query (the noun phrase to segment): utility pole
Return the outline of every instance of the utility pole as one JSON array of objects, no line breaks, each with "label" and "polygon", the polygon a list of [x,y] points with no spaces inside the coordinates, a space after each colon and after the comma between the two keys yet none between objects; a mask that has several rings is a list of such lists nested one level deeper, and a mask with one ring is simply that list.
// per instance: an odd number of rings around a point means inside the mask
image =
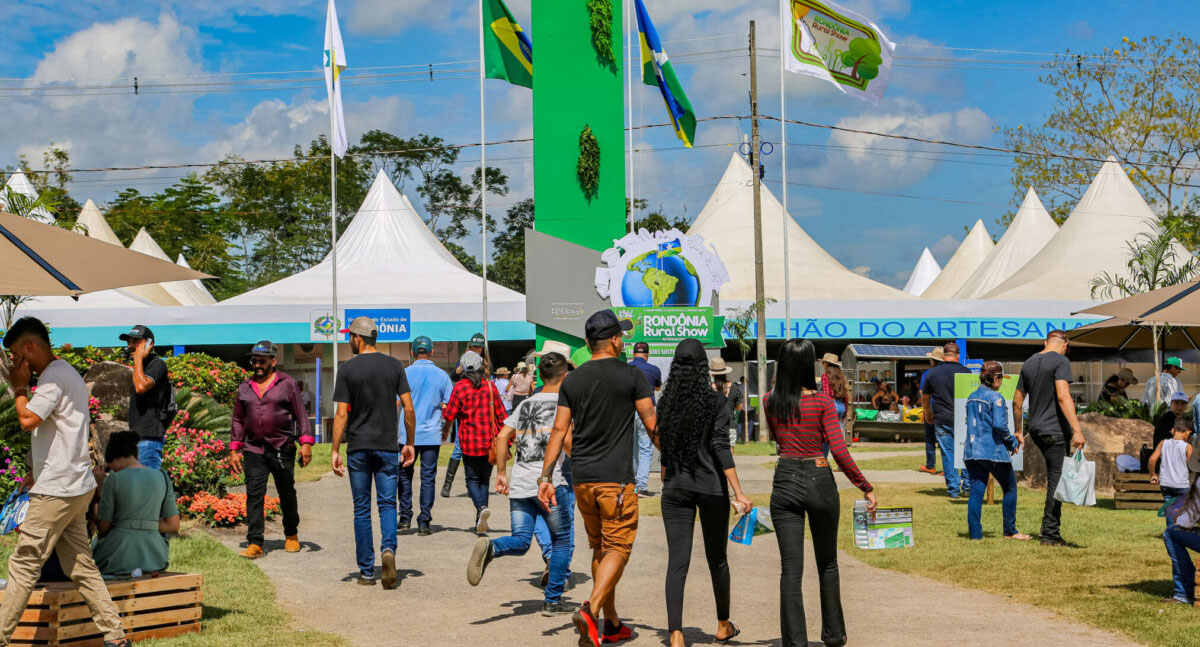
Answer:
[{"label": "utility pole", "polygon": [[749,26],[750,84],[750,102],[752,125],[751,151],[753,182],[754,248],[756,319],[757,390],[759,401],[757,409],[758,435],[763,434],[767,427],[763,396],[767,390],[767,364],[765,300],[761,200],[761,163],[758,106],[757,69],[755,21],[751,20]]}]

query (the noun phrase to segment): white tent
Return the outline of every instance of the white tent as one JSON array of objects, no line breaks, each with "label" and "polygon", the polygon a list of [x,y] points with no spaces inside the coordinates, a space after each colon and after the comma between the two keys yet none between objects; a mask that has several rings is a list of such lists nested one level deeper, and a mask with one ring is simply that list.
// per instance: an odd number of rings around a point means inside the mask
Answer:
[{"label": "white tent", "polygon": [[[362,304],[480,304],[482,296],[481,279],[465,269],[432,233],[408,200],[396,188],[382,170],[377,176],[355,217],[337,242],[337,270],[339,306]],[[327,256],[322,262],[305,271],[226,300],[221,304],[291,305],[311,304],[315,307],[330,307],[332,257]],[[500,285],[488,282],[489,305],[519,304],[523,318],[524,296]]]},{"label": "white tent", "polygon": [[[191,281],[180,281],[166,282],[157,284],[179,305],[208,305],[216,302],[198,280]],[[171,262],[170,258],[157,243],[145,228],[141,228],[130,245],[128,249]]]},{"label": "white tent", "polygon": [[[208,303],[215,303],[216,301],[201,281],[197,279],[185,282],[175,282],[196,299]],[[176,263],[181,266],[186,268],[191,269],[190,265],[182,254],[179,254]]]},{"label": "white tent", "polygon": [[977,220],[963,241],[937,277],[920,296],[926,299],[952,299],[956,293],[977,270],[995,246],[987,232],[982,220]]},{"label": "white tent", "polygon": [[[723,301],[753,301],[755,297],[752,170],[748,163],[735,152],[724,174],[688,232],[700,235],[714,247],[729,272],[731,281],[723,286],[720,295]],[[899,299],[912,298],[908,294],[850,271],[829,254],[788,215],[786,222],[789,248],[791,299]],[[761,196],[765,296],[781,299],[784,293],[783,244],[780,228],[785,217],[782,205],[764,185]]]},{"label": "white tent", "polygon": [[953,297],[962,299],[979,298],[1002,283],[1020,269],[1047,244],[1058,230],[1058,226],[1039,200],[1034,190],[1030,187],[1019,209],[1005,233],[979,268],[963,285]]},{"label": "white tent", "polygon": [[77,220],[77,224],[83,227],[87,236],[119,246],[123,246],[119,239],[93,201],[89,198],[84,205]]},{"label": "white tent", "polygon": [[919,258],[902,291],[915,296],[920,296],[938,276],[942,270],[927,246]]},{"label": "white tent", "polygon": [[[1019,270],[984,296],[988,298],[1031,300],[1092,300],[1090,283],[1099,273],[1108,272],[1122,276],[1127,275],[1128,242],[1143,234],[1153,231],[1157,218],[1115,159],[1110,155],[1067,220],[1049,242]],[[1180,253],[1186,258],[1188,253],[1181,248]]]},{"label": "white tent", "polygon": [[[11,174],[6,184],[5,188],[34,200],[38,199],[38,193],[28,178],[20,169]],[[52,224],[55,220],[54,216],[44,208],[39,207],[30,214],[32,218],[46,224]],[[0,195],[0,209],[8,210],[7,200],[5,196],[8,191],[2,191]]]}]

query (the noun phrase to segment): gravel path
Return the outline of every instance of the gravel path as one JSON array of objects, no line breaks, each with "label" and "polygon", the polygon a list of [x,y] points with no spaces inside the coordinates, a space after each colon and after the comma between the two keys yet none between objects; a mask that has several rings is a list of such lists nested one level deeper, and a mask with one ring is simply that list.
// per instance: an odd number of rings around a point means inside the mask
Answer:
[{"label": "gravel path", "polygon": [[[433,535],[400,534],[397,564],[402,582],[396,591],[356,585],[350,578],[355,572],[349,484],[331,474],[319,481],[300,485],[302,554],[284,553],[278,523],[268,525],[267,555],[257,562],[275,583],[279,602],[292,613],[298,626],[338,634],[363,647],[383,645],[438,645],[561,646],[577,644],[575,631],[567,618],[545,618],[540,615],[541,594],[535,583],[544,565],[535,550],[523,557],[506,557],[493,562],[479,588],[466,583],[465,564],[476,535],[465,529],[474,515],[460,472],[452,498],[435,501]],[[1007,598],[871,567],[842,552],[839,559],[843,600],[851,645],[978,647],[1041,644],[1049,637],[1060,647],[1111,647],[1134,645],[1128,640]],[[618,591],[618,607],[637,632],[629,646],[666,645],[664,595],[666,544],[661,518],[643,517],[633,555]],[[733,619],[742,630],[734,645],[778,645],[778,550],[772,537],[751,546],[729,545],[734,584]],[[684,620],[689,644],[713,644],[716,624],[698,528]],[[748,493],[768,493],[773,472],[760,466],[773,457],[738,456],[740,473]],[[819,639],[820,623],[815,569],[810,558],[806,579],[810,638]],[[940,482],[940,477],[905,471],[877,471],[867,475],[876,482]],[[508,530],[507,498],[492,495],[494,537]],[[588,574],[574,573],[565,598],[579,603],[590,590]],[[587,569],[586,538],[577,516],[575,569]],[[244,547],[244,538],[228,531],[219,537],[230,549]]]}]

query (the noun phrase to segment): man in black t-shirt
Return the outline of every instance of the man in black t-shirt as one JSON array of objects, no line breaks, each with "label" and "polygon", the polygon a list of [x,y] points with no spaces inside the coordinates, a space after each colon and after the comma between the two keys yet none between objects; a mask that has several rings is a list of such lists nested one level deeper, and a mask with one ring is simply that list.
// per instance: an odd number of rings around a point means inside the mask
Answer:
[{"label": "man in black t-shirt", "polygon": [[[374,585],[374,555],[371,510],[372,482],[377,487],[376,498],[381,531],[382,584],[385,589],[396,588],[395,552],[397,543],[397,486],[401,466],[411,466],[415,457],[415,414],[404,365],[400,360],[378,352],[375,346],[378,330],[373,319],[363,316],[355,319],[342,333],[349,333],[351,350],[355,356],[339,368],[333,398],[337,406],[332,437],[332,469],[337,476],[344,476],[348,463],[354,510],[354,530],[357,564],[360,570],[358,584]],[[398,411],[401,405],[404,411],[405,445],[400,449],[396,432],[399,427]],[[345,465],[339,452],[344,437],[348,445]]]},{"label": "man in black t-shirt", "polygon": [[959,362],[960,352],[959,346],[954,342],[948,342],[942,348],[942,362],[925,373],[922,400],[925,424],[933,424],[937,443],[941,453],[945,480],[949,497],[953,499],[969,492],[969,480],[955,468],[954,413],[954,391],[955,375],[971,372]]},{"label": "man in black t-shirt", "polygon": [[1061,475],[1069,435],[1072,449],[1080,449],[1086,444],[1077,417],[1069,386],[1073,378],[1070,363],[1066,356],[1070,348],[1066,332],[1054,329],[1047,336],[1044,350],[1030,357],[1022,366],[1012,405],[1015,433],[1021,435],[1023,419],[1021,413],[1024,403],[1028,399],[1029,416],[1028,431],[1032,441],[1043,455],[1047,470],[1047,486],[1040,540],[1043,545],[1056,546],[1066,545],[1060,534],[1061,502],[1053,497]]},{"label": "man in black t-shirt", "polygon": [[133,371],[128,414],[127,418],[130,430],[136,432],[141,439],[138,445],[138,460],[143,466],[155,469],[161,468],[165,427],[170,424],[165,415],[171,391],[166,363],[153,351],[155,343],[153,331],[143,325],[134,325],[129,332],[120,335],[119,339],[127,343],[126,355],[131,360]]},{"label": "man in black t-shirt", "polygon": [[[611,309],[594,313],[585,323],[585,336],[593,358],[567,375],[560,388],[557,412],[539,483],[539,500],[548,509],[557,503],[552,475],[569,429],[571,436],[571,463],[576,503],[585,526],[592,553],[593,590],[590,597],[572,617],[581,637],[580,644],[601,645],[601,641],[616,642],[630,638],[633,631],[621,623],[615,607],[615,588],[625,568],[636,535],[638,520],[638,501],[634,485],[633,455],[635,411],[657,446],[657,429],[652,387],[643,372],[619,359],[624,350],[623,333],[631,328],[629,320],[619,321]],[[597,618],[602,609],[605,622],[602,628]]]}]

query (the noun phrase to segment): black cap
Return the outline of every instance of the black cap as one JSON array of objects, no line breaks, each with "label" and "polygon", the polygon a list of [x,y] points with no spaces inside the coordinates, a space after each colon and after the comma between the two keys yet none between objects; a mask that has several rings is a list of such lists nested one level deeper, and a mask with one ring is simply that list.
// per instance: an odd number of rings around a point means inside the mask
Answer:
[{"label": "black cap", "polygon": [[648,354],[650,351],[649,343],[645,342],[637,342],[634,346],[634,354]]},{"label": "black cap", "polygon": [[254,345],[251,351],[251,355],[260,355],[272,357],[276,357],[278,353],[278,347],[268,340],[262,340]]},{"label": "black cap", "polygon": [[482,333],[475,333],[470,339],[468,343],[468,347],[482,347],[486,344],[486,340]]},{"label": "black cap", "polygon": [[585,323],[585,335],[588,340],[598,340],[612,338],[632,329],[633,323],[629,320],[619,320],[611,309],[604,309],[592,314]]},{"label": "black cap", "polygon": [[123,333],[118,337],[122,341],[126,341],[140,339],[147,339],[154,342],[154,334],[149,328],[143,325],[134,325],[128,333]]}]

